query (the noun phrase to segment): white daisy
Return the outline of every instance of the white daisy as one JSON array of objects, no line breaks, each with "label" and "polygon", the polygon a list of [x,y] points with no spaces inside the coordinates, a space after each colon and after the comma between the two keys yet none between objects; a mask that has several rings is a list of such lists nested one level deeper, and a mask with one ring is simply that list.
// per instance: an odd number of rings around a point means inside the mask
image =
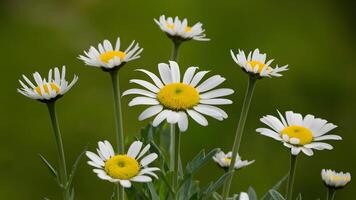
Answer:
[{"label": "white daisy", "polygon": [[195,120],[199,124],[203,126],[208,126],[208,121],[202,114],[207,115],[216,119],[222,120],[228,117],[227,113],[215,105],[231,104],[232,101],[221,97],[232,94],[234,90],[225,88],[213,89],[225,81],[225,79],[219,75],[213,76],[200,83],[203,78],[209,71],[202,71],[195,73],[198,68],[196,67],[189,67],[184,74],[183,79],[181,79],[180,70],[178,64],[170,60],[169,65],[164,63],[159,63],[158,68],[161,78],[160,80],[155,74],[143,69],[136,70],[146,74],[153,80],[154,84],[143,80],[135,79],[130,80],[131,83],[135,83],[142,86],[147,89],[130,89],[124,92],[123,95],[135,94],[142,95],[133,99],[129,102],[129,106],[142,105],[150,105],[150,107],[143,111],[139,117],[139,120],[143,120],[153,116],[157,115],[153,121],[153,126],[156,126],[166,119],[168,123],[174,124],[178,123],[179,131],[186,131],[188,127],[188,119],[187,114]]},{"label": "white daisy", "polygon": [[156,153],[151,153],[146,156],[144,156],[150,148],[149,144],[142,148],[143,144],[142,142],[138,141],[133,142],[129,148],[127,154],[123,154],[115,155],[112,145],[107,141],[103,142],[98,142],[97,154],[96,154],[87,150],[86,154],[89,159],[88,164],[96,168],[92,171],[94,171],[100,179],[106,180],[115,183],[120,183],[123,187],[128,188],[132,186],[131,182],[150,182],[153,180],[150,176],[158,178],[154,171],[159,171],[159,168],[153,167],[148,167],[148,165],[154,161],[158,157]]},{"label": "white daisy", "polygon": [[241,192],[239,196],[239,200],[249,200],[249,197],[247,193],[245,192]]},{"label": "white daisy", "polygon": [[187,19],[183,19],[182,22],[177,16],[173,21],[173,17],[169,17],[166,19],[165,15],[161,15],[163,16],[160,16],[159,20],[154,19],[154,20],[161,30],[165,32],[168,36],[182,40],[191,40],[191,39],[199,41],[209,41],[210,39],[205,37],[207,36],[204,33],[205,30],[201,28],[203,24],[199,22],[192,26],[189,26],[188,23]]},{"label": "white daisy", "polygon": [[341,140],[342,138],[337,135],[324,135],[328,132],[337,127],[337,126],[331,123],[327,123],[325,119],[316,118],[312,115],[308,114],[303,118],[301,114],[292,112],[287,110],[285,119],[279,112],[280,120],[276,117],[269,115],[263,117],[259,120],[268,126],[272,129],[264,128],[258,128],[256,131],[264,135],[272,138],[279,141],[283,142],[284,146],[291,148],[291,153],[296,156],[301,151],[305,153],[306,155],[311,156],[313,155],[313,149],[319,150],[323,150],[325,149],[330,150],[334,148],[331,145],[320,141],[327,140]]},{"label": "white daisy", "polygon": [[[222,151],[218,151],[213,157],[213,159],[220,167],[225,168],[229,168],[231,161],[232,157],[232,153],[231,151],[226,154]],[[244,160],[242,160],[240,156],[237,154],[236,158],[235,167],[236,170],[243,168],[255,162],[254,160],[250,161]]]},{"label": "white daisy", "polygon": [[282,66],[283,67],[278,67],[278,65],[274,68],[270,66],[273,61],[273,59],[270,60],[266,62],[266,54],[260,54],[259,49],[255,49],[253,52],[249,52],[247,58],[244,52],[245,51],[239,50],[238,54],[235,55],[233,51],[231,49],[231,55],[234,61],[246,72],[251,74],[256,75],[260,78],[263,77],[271,77],[273,76],[278,77],[283,76],[279,73],[288,70],[288,65]]},{"label": "white daisy", "polygon": [[135,44],[135,41],[132,42],[128,48],[124,51],[120,51],[120,39],[118,36],[115,47],[107,40],[104,40],[103,43],[98,45],[98,50],[92,46],[90,48],[88,52],[84,51],[85,56],[81,55],[80,54],[79,59],[84,61],[86,65],[97,67],[101,67],[101,68],[109,70],[114,68],[119,67],[127,62],[140,58],[140,54],[143,50],[143,48],[140,48],[138,43]]},{"label": "white daisy", "polygon": [[19,82],[23,88],[17,89],[18,92],[29,98],[43,101],[56,99],[62,96],[77,82],[78,78],[75,74],[74,77],[69,85],[68,82],[65,78],[66,74],[66,69],[63,65],[61,75],[58,68],[54,68],[54,72],[50,68],[48,75],[48,79],[42,78],[40,74],[36,71],[33,75],[34,81],[35,79],[35,84],[30,81],[25,75],[21,75],[27,84],[27,86],[23,81],[19,80]]},{"label": "white daisy", "polygon": [[328,170],[324,169],[321,171],[321,175],[322,179],[326,185],[327,186],[335,189],[339,189],[345,187],[351,180],[351,175],[349,172],[345,173],[341,172],[335,172],[334,170],[326,169]]}]

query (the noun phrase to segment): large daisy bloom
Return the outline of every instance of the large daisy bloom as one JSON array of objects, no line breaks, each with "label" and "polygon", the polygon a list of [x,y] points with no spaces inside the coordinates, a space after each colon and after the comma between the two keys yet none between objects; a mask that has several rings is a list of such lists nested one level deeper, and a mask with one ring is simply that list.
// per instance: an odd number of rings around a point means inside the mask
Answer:
[{"label": "large daisy bloom", "polygon": [[255,49],[253,52],[249,52],[248,56],[246,58],[245,52],[241,50],[238,50],[238,52],[235,56],[235,54],[231,49],[231,55],[234,61],[246,72],[250,74],[258,76],[259,78],[264,77],[279,77],[283,75],[279,73],[288,70],[288,65],[287,65],[280,67],[277,65],[274,67],[271,66],[273,59],[270,60],[266,62],[266,54],[264,54],[260,53],[259,49]]},{"label": "large daisy bloom", "polygon": [[335,189],[339,189],[345,187],[351,180],[351,175],[349,172],[345,173],[341,172],[337,172],[333,170],[328,169],[324,169],[321,171],[321,175],[322,179],[327,187],[330,187]]},{"label": "large daisy bloom", "polygon": [[135,79],[130,80],[131,83],[135,83],[145,88],[146,89],[130,89],[124,92],[123,95],[135,94],[140,96],[133,99],[129,102],[129,106],[142,105],[149,105],[150,107],[143,111],[139,117],[139,120],[143,120],[156,115],[151,125],[156,126],[166,119],[169,124],[178,124],[179,129],[183,132],[187,130],[188,126],[188,115],[199,124],[203,126],[208,126],[208,121],[203,115],[207,115],[218,120],[222,120],[228,117],[227,113],[215,105],[231,104],[233,101],[221,97],[232,94],[234,90],[226,88],[214,89],[226,80],[219,75],[213,76],[200,83],[203,78],[209,71],[202,71],[195,73],[198,68],[196,67],[189,67],[184,74],[183,78],[181,80],[180,70],[178,65],[175,61],[170,61],[169,64],[161,63],[158,66],[160,78],[151,72],[143,69],[136,70],[146,74],[153,80],[154,84],[143,80]]},{"label": "large daisy bloom", "polygon": [[77,82],[78,78],[75,74],[72,81],[68,85],[68,81],[66,79],[66,69],[63,65],[61,73],[58,68],[51,69],[49,70],[47,79],[42,77],[38,72],[33,73],[34,83],[28,78],[24,75],[22,75],[24,81],[18,80],[22,87],[16,90],[23,95],[32,99],[44,101],[56,99],[64,95],[68,91],[70,90],[73,85]]},{"label": "large daisy bloom", "polygon": [[166,18],[165,15],[161,15],[163,16],[160,16],[159,20],[155,19],[154,20],[161,30],[165,32],[169,37],[176,38],[180,40],[191,40],[191,39],[199,41],[209,41],[210,39],[205,37],[207,36],[204,33],[205,30],[202,27],[203,24],[199,22],[192,26],[188,26],[188,20],[186,19],[181,20],[177,17],[174,18],[170,17]]},{"label": "large daisy bloom", "polygon": [[143,50],[143,48],[140,48],[138,42],[136,44],[134,40],[125,51],[120,50],[120,38],[118,37],[114,47],[109,40],[104,40],[103,43],[99,43],[98,48],[91,46],[89,50],[84,52],[85,55],[80,55],[78,58],[86,63],[84,64],[95,67],[100,67],[104,69],[109,70],[122,65],[127,62],[140,58],[140,54]]},{"label": "large daisy bloom", "polygon": [[[213,157],[213,159],[220,167],[225,168],[227,169],[230,166],[232,158],[232,153],[231,151],[226,154],[222,151],[218,151]],[[245,167],[255,162],[254,160],[250,161],[244,160],[242,160],[240,156],[237,154],[236,158],[235,167],[233,167],[237,170]]]},{"label": "large daisy bloom", "polygon": [[131,182],[150,182],[153,180],[150,176],[158,178],[154,171],[158,171],[160,168],[152,167],[147,166],[154,161],[158,157],[156,153],[152,153],[145,156],[144,155],[148,152],[150,148],[149,144],[144,147],[142,142],[138,141],[133,142],[129,148],[127,154],[121,154],[115,155],[112,145],[107,141],[99,142],[98,144],[97,154],[96,154],[87,150],[86,154],[89,159],[88,164],[96,168],[92,171],[94,171],[100,179],[106,180],[115,183],[119,183],[126,188],[130,188],[132,184]]},{"label": "large daisy bloom", "polygon": [[260,121],[270,127],[270,129],[266,128],[258,128],[256,131],[264,135],[272,138],[278,141],[283,142],[284,146],[290,148],[293,155],[298,155],[301,151],[309,156],[313,156],[313,149],[319,150],[323,150],[325,149],[330,150],[334,148],[331,145],[320,141],[329,140],[341,140],[342,138],[337,135],[327,135],[325,134],[337,127],[335,124],[329,123],[324,119],[316,118],[312,115],[308,114],[303,118],[301,114],[292,112],[293,111],[287,111],[285,114],[285,119],[279,112],[280,119],[274,116],[268,115],[261,118]]}]

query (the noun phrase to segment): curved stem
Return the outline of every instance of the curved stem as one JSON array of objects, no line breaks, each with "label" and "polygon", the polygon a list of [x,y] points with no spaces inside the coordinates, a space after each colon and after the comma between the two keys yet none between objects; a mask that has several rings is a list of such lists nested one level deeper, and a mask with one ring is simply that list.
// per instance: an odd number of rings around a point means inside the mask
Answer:
[{"label": "curved stem", "polygon": [[[252,76],[249,76],[249,79],[247,89],[244,100],[240,117],[237,128],[233,146],[231,164],[230,164],[228,172],[233,172],[236,161],[236,157],[238,153],[241,141],[243,134],[244,128],[248,113],[253,94],[254,89],[256,82],[256,78]],[[233,173],[231,173],[232,175],[228,177],[224,184],[222,196],[224,200],[228,197],[233,177]]]},{"label": "curved stem", "polygon": [[70,198],[70,189],[67,185],[68,178],[67,173],[65,157],[64,149],[61,135],[57,117],[55,106],[55,103],[56,102],[52,101],[47,103],[47,105],[49,112],[52,124],[53,132],[54,132],[55,140],[57,148],[58,156],[59,168],[58,166],[59,172],[59,181],[61,185],[62,189],[63,199],[65,200],[69,200]]},{"label": "curved stem", "polygon": [[328,187],[327,192],[327,200],[334,200],[335,195],[336,191],[335,189]]},{"label": "curved stem", "polygon": [[297,155],[295,155],[291,154],[290,163],[290,167],[288,181],[286,197],[286,200],[292,200],[293,194],[293,190],[295,174],[297,162]]},{"label": "curved stem", "polygon": [[[115,120],[116,128],[116,139],[117,151],[120,155],[124,153],[124,139],[122,122],[121,101],[120,91],[119,87],[119,83],[118,70],[115,70],[110,72],[111,77],[112,81],[112,85],[114,101]],[[124,188],[119,185],[121,184],[117,184],[117,186],[116,199],[120,200],[124,200]]]}]

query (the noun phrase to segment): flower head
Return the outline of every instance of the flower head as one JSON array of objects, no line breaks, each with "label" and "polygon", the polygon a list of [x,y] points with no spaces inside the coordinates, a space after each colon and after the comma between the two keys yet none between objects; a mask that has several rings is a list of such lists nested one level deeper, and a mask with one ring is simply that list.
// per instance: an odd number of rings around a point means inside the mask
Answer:
[{"label": "flower head", "polygon": [[84,51],[85,56],[81,55],[79,57],[80,60],[84,61],[86,65],[96,67],[100,67],[106,70],[116,69],[116,68],[120,67],[127,62],[140,58],[140,54],[143,50],[143,48],[140,48],[138,44],[133,41],[125,51],[120,50],[120,39],[118,36],[115,47],[107,40],[104,40],[102,44],[99,43],[98,48],[91,46],[88,52]]},{"label": "flower head", "polygon": [[293,111],[287,111],[284,118],[278,111],[280,119],[274,116],[268,115],[261,118],[260,121],[269,126],[272,129],[264,128],[258,128],[256,131],[264,135],[272,138],[278,141],[283,142],[284,146],[290,148],[293,155],[296,155],[300,153],[300,151],[304,152],[306,155],[311,156],[313,155],[313,149],[319,150],[323,150],[325,149],[330,150],[334,148],[331,145],[320,141],[327,140],[341,140],[342,138],[337,135],[325,135],[330,131],[337,127],[337,126],[331,123],[327,123],[325,119],[316,118],[312,115],[308,114],[303,118],[301,114],[292,112]]},{"label": "flower head", "polygon": [[239,200],[249,200],[249,197],[247,193],[245,192],[241,192],[239,196]]},{"label": "flower head", "polygon": [[[232,153],[231,151],[226,154],[222,151],[218,151],[213,157],[213,159],[220,167],[225,168],[229,168],[231,161],[232,157]],[[243,168],[255,162],[254,160],[250,161],[244,160],[242,160],[240,156],[237,154],[236,158],[235,167],[236,170]]]},{"label": "flower head", "polygon": [[175,61],[170,61],[169,64],[159,63],[158,68],[161,78],[158,78],[155,74],[143,69],[137,69],[147,75],[153,80],[154,84],[143,80],[134,79],[130,80],[131,83],[135,83],[145,88],[146,89],[130,89],[124,92],[123,95],[135,94],[142,95],[133,99],[129,102],[129,106],[142,105],[150,105],[150,107],[143,111],[139,117],[139,120],[143,120],[153,116],[157,115],[153,121],[153,126],[159,125],[162,121],[167,120],[168,123],[174,124],[178,123],[178,126],[181,131],[186,131],[188,127],[188,119],[187,114],[195,120],[199,124],[203,126],[208,126],[208,121],[202,114],[207,115],[216,119],[221,120],[227,118],[227,113],[215,105],[231,104],[232,101],[221,97],[232,94],[234,90],[225,88],[213,89],[226,80],[219,75],[213,76],[200,83],[204,76],[209,71],[202,71],[195,73],[198,67],[189,67],[184,74],[183,79],[181,79],[180,70],[178,65]]},{"label": "flower head", "polygon": [[66,75],[66,69],[63,65],[61,74],[58,68],[54,68],[54,70],[50,69],[48,75],[48,79],[44,78],[37,72],[33,73],[33,77],[36,83],[32,83],[25,75],[21,75],[25,81],[25,83],[19,79],[19,83],[21,84],[22,88],[17,89],[18,92],[29,98],[42,101],[46,101],[58,99],[71,89],[72,86],[77,82],[78,78],[75,74],[74,77],[70,84],[67,83],[69,82],[65,79]]},{"label": "flower head", "polygon": [[154,161],[158,157],[156,153],[152,153],[144,156],[150,148],[149,144],[142,148],[143,144],[142,142],[138,141],[133,142],[129,148],[127,154],[121,154],[115,155],[112,145],[107,141],[99,142],[98,145],[97,154],[96,154],[87,150],[86,154],[89,159],[88,164],[96,168],[92,171],[94,171],[100,179],[106,180],[115,183],[120,183],[124,187],[128,188],[132,186],[131,181],[136,182],[150,182],[153,180],[150,176],[158,178],[154,171],[158,171],[160,168],[152,167],[147,166]]},{"label": "flower head", "polygon": [[259,49],[255,49],[253,52],[249,52],[247,58],[243,50],[239,50],[238,54],[234,55],[236,54],[231,50],[231,55],[234,61],[246,72],[253,75],[257,76],[258,78],[267,77],[273,77],[271,76],[279,77],[283,75],[279,73],[288,70],[288,65],[282,66],[283,67],[278,67],[278,65],[274,68],[270,66],[273,61],[273,59],[266,62],[266,54],[260,54]]},{"label": "flower head", "polygon": [[207,41],[211,40],[205,37],[207,36],[204,33],[205,29],[202,29],[202,23],[199,22],[192,26],[189,26],[188,23],[187,19],[183,19],[182,21],[177,17],[173,20],[172,16],[167,18],[163,15],[161,16],[160,16],[159,20],[155,19],[154,20],[159,27],[163,31],[170,37],[174,39],[177,39],[181,41],[192,40],[190,39],[201,41]]},{"label": "flower head", "polygon": [[330,187],[335,189],[339,189],[345,187],[351,180],[351,175],[349,172],[345,173],[341,172],[337,172],[333,170],[328,169],[324,169],[321,171],[321,175],[322,179],[327,187]]}]

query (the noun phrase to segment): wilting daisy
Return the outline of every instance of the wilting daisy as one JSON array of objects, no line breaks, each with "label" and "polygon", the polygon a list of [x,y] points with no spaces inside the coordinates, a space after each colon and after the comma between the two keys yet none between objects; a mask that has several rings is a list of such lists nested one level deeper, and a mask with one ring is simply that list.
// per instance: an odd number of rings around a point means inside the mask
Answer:
[{"label": "wilting daisy", "polygon": [[[232,157],[232,153],[231,151],[226,154],[222,151],[218,151],[213,157],[213,159],[220,167],[228,169],[230,165]],[[236,156],[235,169],[237,170],[245,167],[255,162],[254,160],[252,161],[242,160],[240,156],[238,155]]]},{"label": "wilting daisy", "polygon": [[187,19],[183,19],[182,21],[177,17],[173,20],[172,16],[167,18],[163,15],[161,16],[160,16],[159,20],[155,19],[154,20],[159,27],[163,31],[170,37],[181,40],[192,40],[190,39],[201,41],[207,41],[211,40],[205,37],[207,36],[204,33],[205,30],[202,27],[202,23],[199,22],[192,26],[188,26],[188,21]]},{"label": "wilting daisy", "polygon": [[132,186],[131,182],[150,182],[153,180],[150,176],[158,178],[154,171],[158,171],[160,168],[152,167],[147,166],[154,161],[158,157],[156,153],[152,153],[145,156],[144,155],[148,152],[150,148],[149,144],[142,148],[143,144],[142,142],[138,141],[133,142],[129,148],[127,154],[123,154],[115,155],[112,145],[107,141],[99,142],[98,145],[97,154],[96,154],[87,150],[86,154],[90,160],[88,164],[96,168],[97,169],[92,170],[97,174],[99,178],[105,180],[115,183],[120,183],[124,187],[128,188]]},{"label": "wilting daisy", "polygon": [[337,172],[333,170],[328,169],[324,169],[321,171],[321,175],[322,179],[327,187],[330,187],[334,189],[339,189],[345,187],[351,180],[351,174],[349,173]]},{"label": "wilting daisy", "polygon": [[287,110],[285,119],[279,112],[280,120],[276,117],[269,115],[263,117],[259,120],[268,126],[272,129],[264,128],[258,128],[256,131],[264,135],[272,138],[279,141],[283,142],[284,146],[291,148],[291,153],[296,156],[301,151],[309,156],[313,155],[313,149],[319,150],[323,150],[325,149],[330,150],[334,148],[331,145],[320,141],[329,140],[341,140],[342,138],[337,135],[327,135],[325,134],[337,127],[335,124],[329,123],[324,119],[316,118],[312,115],[308,114],[303,118],[301,114],[292,112]]},{"label": "wilting daisy", "polygon": [[170,60],[169,65],[161,62],[158,67],[161,79],[154,74],[144,69],[137,69],[147,75],[153,80],[154,84],[143,80],[135,79],[130,80],[131,83],[135,83],[144,87],[146,89],[130,89],[124,92],[123,95],[136,94],[143,96],[136,97],[129,102],[129,106],[142,105],[149,105],[150,107],[143,111],[139,117],[139,120],[143,120],[153,116],[157,115],[153,121],[153,127],[158,125],[166,119],[169,124],[178,124],[180,131],[186,131],[188,127],[188,119],[187,114],[199,124],[203,126],[207,126],[209,121],[202,115],[204,114],[219,120],[227,118],[226,112],[216,106],[217,105],[231,104],[232,100],[220,98],[231,94],[235,91],[226,88],[214,89],[226,80],[219,75],[213,76],[200,83],[203,78],[209,71],[202,71],[195,73],[198,68],[196,67],[189,67],[184,74],[183,79],[181,79],[180,70],[178,64]]},{"label": "wilting daisy", "polygon": [[63,65],[61,74],[58,68],[54,68],[54,70],[50,69],[48,75],[47,80],[46,78],[42,78],[40,74],[36,72],[32,75],[35,81],[33,84],[25,75],[21,75],[25,81],[25,83],[19,79],[20,84],[23,88],[17,89],[18,92],[32,99],[43,101],[51,100],[59,98],[65,94],[66,92],[70,90],[73,85],[77,82],[78,78],[75,74],[74,77],[69,85],[68,82],[65,78],[66,78],[66,69]]},{"label": "wilting daisy", "polygon": [[89,50],[84,52],[85,55],[79,55],[79,59],[84,61],[86,65],[96,67],[100,67],[104,69],[109,70],[120,66],[127,62],[140,58],[140,54],[143,50],[143,48],[140,48],[138,42],[136,44],[134,40],[125,51],[120,50],[120,38],[118,37],[114,48],[109,40],[104,40],[102,44],[100,42],[97,50],[95,47],[91,46]]},{"label": "wilting daisy", "polygon": [[280,67],[279,68],[277,64],[274,68],[270,65],[273,61],[273,59],[270,60],[266,62],[266,54],[260,54],[259,49],[255,49],[253,52],[249,52],[247,58],[244,52],[245,51],[239,50],[238,54],[234,55],[236,54],[231,50],[231,55],[234,61],[246,72],[250,74],[257,75],[259,78],[264,77],[271,77],[273,76],[278,77],[283,76],[279,73],[288,70],[288,65],[287,65]]}]

